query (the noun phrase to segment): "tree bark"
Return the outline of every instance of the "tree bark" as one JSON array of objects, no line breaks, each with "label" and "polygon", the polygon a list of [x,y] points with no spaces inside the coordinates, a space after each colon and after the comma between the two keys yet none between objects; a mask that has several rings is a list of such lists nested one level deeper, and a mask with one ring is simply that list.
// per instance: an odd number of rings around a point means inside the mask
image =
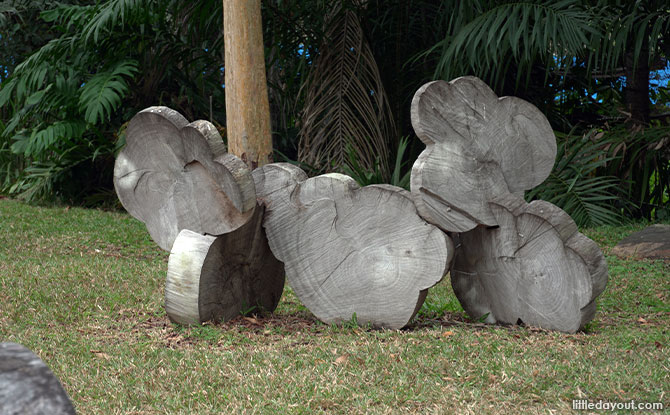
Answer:
[{"label": "tree bark", "polygon": [[635,63],[633,46],[631,44],[630,51],[626,54],[625,61],[626,85],[624,92],[625,105],[630,114],[632,124],[631,127],[638,126],[645,126],[649,123],[650,115],[649,82],[649,57],[648,42],[645,35],[637,61]]},{"label": "tree bark", "polygon": [[224,17],[225,69],[226,123],[229,152],[241,158],[252,170],[272,161],[272,140],[263,44],[260,0],[223,0]]}]

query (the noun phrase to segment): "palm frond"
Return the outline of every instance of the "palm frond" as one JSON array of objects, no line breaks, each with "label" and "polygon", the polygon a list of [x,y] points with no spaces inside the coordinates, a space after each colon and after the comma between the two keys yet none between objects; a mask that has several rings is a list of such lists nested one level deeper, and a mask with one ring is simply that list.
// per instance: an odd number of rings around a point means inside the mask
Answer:
[{"label": "palm frond", "polygon": [[97,44],[102,34],[112,31],[118,24],[123,25],[128,21],[144,15],[152,5],[150,0],[112,0],[103,3],[102,5],[82,30],[82,35],[86,42],[92,41]]},{"label": "palm frond", "polygon": [[670,8],[662,6],[662,2],[655,4],[648,2],[637,2],[610,3],[605,0],[601,0],[598,18],[598,23],[602,28],[603,34],[593,46],[593,57],[600,73],[611,73],[621,64],[623,56],[630,53],[636,66],[643,48],[648,48],[650,64],[657,57],[660,50],[659,46],[663,38],[670,30]]},{"label": "palm frond", "polygon": [[395,138],[395,129],[390,109],[374,57],[364,37],[360,23],[355,13],[338,4],[327,21],[326,43],[322,46],[306,81],[307,89],[300,133],[299,160],[331,170],[337,170],[346,164],[348,148],[355,152],[362,167],[372,172],[377,159],[384,178],[389,179],[388,150],[388,141]]},{"label": "palm frond", "polygon": [[346,164],[342,166],[342,172],[350,176],[361,186],[365,186],[375,184],[389,184],[403,188],[410,191],[411,165],[408,160],[404,160],[405,156],[405,152],[409,143],[409,137],[402,137],[398,143],[394,161],[393,169],[389,181],[384,177],[379,166],[379,159],[376,163],[374,169],[371,170],[364,167],[360,164],[358,157],[351,147],[347,148],[348,159]]},{"label": "palm frond", "polygon": [[548,65],[553,64],[555,57],[570,60],[584,51],[586,45],[590,43],[590,38],[598,34],[592,27],[592,14],[581,7],[579,0],[565,0],[557,2],[488,2],[488,4],[475,0],[462,2],[462,6],[481,11],[477,13],[464,13],[470,20],[461,19],[452,21],[445,38],[432,48],[430,52],[440,52],[440,57],[435,73],[435,78],[450,79],[468,73],[491,80],[495,85],[503,78],[506,66],[500,64],[513,58],[518,66],[518,73],[529,73],[530,65],[537,61],[543,61]]},{"label": "palm frond", "polygon": [[82,136],[86,129],[86,124],[80,121],[72,120],[74,121],[58,121],[51,124],[36,127],[30,135],[18,134],[14,137],[15,141],[12,145],[12,151],[16,154],[22,154],[26,157],[33,157],[41,154],[48,149],[61,140],[73,140]]},{"label": "palm frond", "polygon": [[79,102],[80,110],[84,113],[86,121],[92,124],[96,124],[100,121],[110,118],[111,114],[116,110],[121,103],[123,97],[128,91],[128,85],[124,77],[132,78],[138,71],[138,67],[136,61],[123,61],[118,63],[107,71],[100,72],[96,74],[82,87]]},{"label": "palm frond", "polygon": [[612,176],[600,176],[595,174],[597,170],[607,165],[613,158],[604,156],[609,142],[604,141],[594,142],[585,137],[569,135],[565,136],[558,134],[559,139],[556,163],[549,177],[540,185],[526,193],[526,199],[530,201],[536,199],[545,200],[559,207],[568,213],[579,226],[591,226],[607,224],[620,224],[623,220],[621,210],[616,203],[618,199],[614,193],[619,185],[619,179]]}]

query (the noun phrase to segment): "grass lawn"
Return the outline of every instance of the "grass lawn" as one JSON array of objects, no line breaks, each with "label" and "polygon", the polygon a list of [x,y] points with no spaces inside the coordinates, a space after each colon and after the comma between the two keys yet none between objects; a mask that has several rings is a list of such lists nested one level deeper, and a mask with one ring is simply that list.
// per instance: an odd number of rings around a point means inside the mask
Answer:
[{"label": "grass lawn", "polygon": [[143,225],[126,214],[74,208],[39,208],[8,199],[0,199],[0,340],[22,343],[43,359],[60,379],[80,414],[206,414],[227,413],[294,414],[341,413],[550,414],[572,414],[572,399],[651,402],[662,401],[670,408],[670,262],[621,260],[608,254],[618,239],[647,225],[645,223],[583,230],[603,248],[609,262],[610,280],[600,299],[596,318],[583,333],[568,335],[520,327],[485,326],[469,320],[454,297],[447,278],[431,291],[415,323],[403,331],[366,330],[350,324],[338,327],[318,323],[287,288],[274,316],[241,318],[225,324],[185,328],[169,323],[163,308],[163,290],[168,258],[150,239]]}]

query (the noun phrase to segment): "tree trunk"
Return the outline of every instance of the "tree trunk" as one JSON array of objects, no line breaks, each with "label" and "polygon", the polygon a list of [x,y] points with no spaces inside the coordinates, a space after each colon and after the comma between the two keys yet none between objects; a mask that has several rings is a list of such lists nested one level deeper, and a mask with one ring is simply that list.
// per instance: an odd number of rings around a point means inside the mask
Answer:
[{"label": "tree trunk", "polygon": [[632,126],[644,126],[648,125],[650,114],[649,83],[649,57],[648,42],[645,35],[637,62],[634,59],[634,51],[632,46],[626,56],[625,62],[626,84],[624,96],[626,108],[630,115]]},{"label": "tree trunk", "polygon": [[[634,59],[634,51],[631,43],[630,50],[626,55],[625,60],[626,86],[624,90],[625,106],[630,115],[630,120],[629,129],[632,135],[641,129],[648,127],[650,116],[649,81],[649,55],[648,42],[645,35],[637,62]],[[648,196],[642,192],[648,187],[643,185],[643,182],[649,180],[644,169],[634,168],[631,170],[632,182],[638,184],[632,188],[631,200],[638,201],[646,201]],[[652,206],[642,202],[639,208],[634,211],[634,217],[651,219]]]},{"label": "tree trunk", "polygon": [[261,12],[261,0],[223,0],[224,18],[225,71],[226,123],[229,152],[239,157],[252,169],[272,161],[272,141],[262,33]]}]

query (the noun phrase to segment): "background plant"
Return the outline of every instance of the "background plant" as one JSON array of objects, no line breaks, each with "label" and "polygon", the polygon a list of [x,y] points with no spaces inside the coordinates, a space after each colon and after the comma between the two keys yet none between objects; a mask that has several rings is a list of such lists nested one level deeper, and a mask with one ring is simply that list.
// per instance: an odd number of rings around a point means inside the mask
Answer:
[{"label": "background plant", "polygon": [[83,200],[92,195],[108,192],[111,187],[111,171],[116,150],[124,143],[118,130],[139,109],[152,105],[169,105],[191,118],[213,118],[215,113],[222,119],[223,96],[221,59],[211,51],[222,51],[220,28],[216,6],[206,1],[191,3],[111,0],[94,4],[58,4],[40,14],[41,18],[60,33],[14,68],[0,91],[0,105],[7,114],[2,134],[3,164],[5,191],[28,200],[54,198],[66,201]]},{"label": "background plant", "polygon": [[[667,141],[663,140],[670,97],[667,87],[668,67],[670,12],[665,1],[529,0],[521,2],[482,0],[447,2],[436,0],[263,0],[262,4],[274,149],[292,161],[308,162],[314,174],[322,170],[357,171],[361,181],[391,181],[400,137],[409,137],[401,163],[408,168],[425,146],[414,135],[409,118],[412,95],[425,81],[474,74],[489,83],[498,95],[516,95],[531,102],[546,114],[557,133],[593,137],[601,131],[599,150],[607,161],[592,172],[589,158],[573,157],[571,163],[586,163],[554,172],[557,177],[579,182],[586,176],[607,185],[617,176],[616,200],[599,201],[600,205],[627,216],[652,218],[667,211]],[[170,106],[190,117],[224,121],[223,51],[220,2],[198,1],[192,2],[133,0],[82,1],[65,3],[12,0],[0,7],[0,25],[11,34],[0,39],[5,47],[0,53],[0,100],[0,182],[5,193],[78,202],[111,193],[111,165],[115,149],[123,143],[122,125],[138,110],[157,103]],[[343,111],[342,100],[330,99],[345,91],[350,76],[337,77],[332,74],[357,74],[363,63],[372,77],[359,91],[372,93],[348,94],[350,112]],[[322,139],[328,157],[307,158],[305,148]],[[327,24],[334,6],[346,11],[348,24]],[[352,127],[335,135],[337,120],[345,120]],[[28,40],[29,48],[22,50],[14,39]],[[578,153],[582,148],[566,151],[564,156]]]}]

